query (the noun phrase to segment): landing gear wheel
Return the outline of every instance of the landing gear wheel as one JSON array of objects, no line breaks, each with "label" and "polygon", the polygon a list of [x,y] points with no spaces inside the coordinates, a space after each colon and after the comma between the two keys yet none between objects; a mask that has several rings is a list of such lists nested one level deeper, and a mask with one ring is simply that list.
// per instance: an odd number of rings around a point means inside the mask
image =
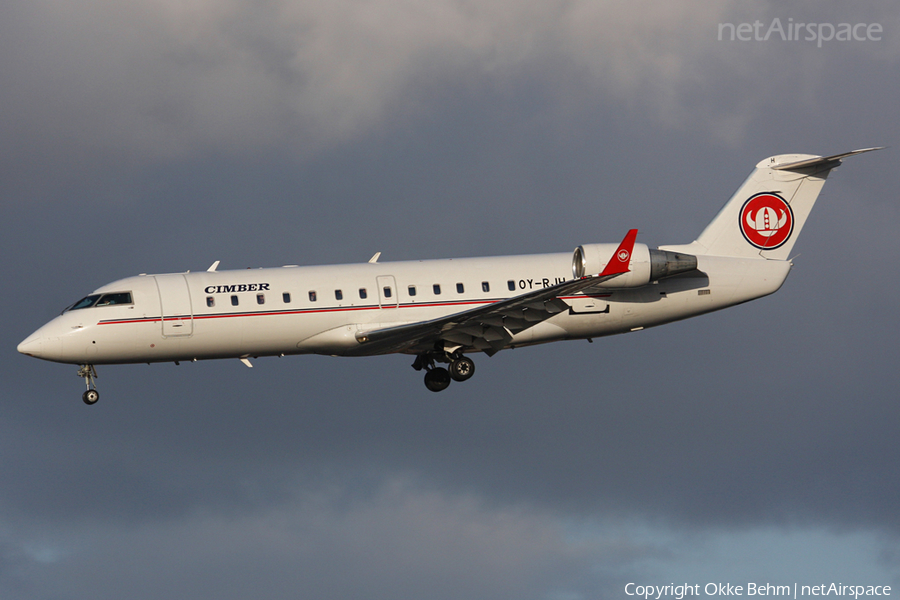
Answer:
[{"label": "landing gear wheel", "polygon": [[451,376],[447,369],[441,367],[437,367],[426,372],[424,380],[426,386],[430,391],[437,392],[442,391],[450,385],[451,381]]},{"label": "landing gear wheel", "polygon": [[78,376],[84,379],[87,389],[83,394],[82,398],[85,404],[92,405],[96,403],[99,399],[99,394],[96,390],[95,381],[97,374],[95,367],[92,365],[80,365],[78,371]]},{"label": "landing gear wheel", "polygon": [[461,357],[452,361],[449,366],[449,373],[451,378],[455,381],[460,382],[465,381],[472,377],[475,371],[475,365],[473,360],[465,356],[461,356]]}]

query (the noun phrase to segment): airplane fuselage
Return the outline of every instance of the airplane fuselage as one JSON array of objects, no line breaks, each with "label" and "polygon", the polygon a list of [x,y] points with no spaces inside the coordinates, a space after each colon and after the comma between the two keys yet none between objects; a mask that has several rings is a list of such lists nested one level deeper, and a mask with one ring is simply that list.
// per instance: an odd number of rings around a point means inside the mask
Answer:
[{"label": "airplane fuselage", "polygon": [[[131,293],[132,303],[100,305],[65,311],[19,345],[22,352],[51,361],[78,364],[113,364],[301,354],[372,355],[358,339],[360,332],[433,319],[482,305],[487,305],[572,278],[572,253],[552,254],[236,270],[136,276],[116,281],[97,289],[92,295]],[[571,308],[514,335],[504,348],[564,340],[593,338],[636,330],[698,315],[773,293],[780,287],[790,270],[789,261],[698,256],[698,270],[644,286],[562,297]]]}]

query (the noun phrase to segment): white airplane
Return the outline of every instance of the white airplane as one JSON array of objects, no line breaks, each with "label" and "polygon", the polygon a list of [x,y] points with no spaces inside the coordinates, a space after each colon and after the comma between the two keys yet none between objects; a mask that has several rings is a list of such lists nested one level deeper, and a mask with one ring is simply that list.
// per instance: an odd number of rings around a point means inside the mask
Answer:
[{"label": "white airplane", "polygon": [[218,271],[218,260],[205,272],[131,276],[101,287],[69,307],[18,345],[19,352],[36,358],[79,365],[78,375],[85,380],[84,403],[98,402],[95,365],[236,358],[251,367],[250,358],[302,354],[364,356],[398,353],[415,355],[414,369],[425,370],[425,384],[430,391],[446,390],[451,381],[465,381],[473,375],[475,366],[468,354],[479,351],[490,356],[503,349],[564,340],[588,339],[638,330],[722,309],[771,294],[781,287],[792,267],[789,255],[830,171],[845,158],[880,148],[868,148],[826,157],[795,154],[773,156],[762,161],[694,243],[651,248],[635,242],[637,230],[631,229],[620,244],[585,244],[568,253],[378,263],[379,252],[368,263],[356,264]]}]

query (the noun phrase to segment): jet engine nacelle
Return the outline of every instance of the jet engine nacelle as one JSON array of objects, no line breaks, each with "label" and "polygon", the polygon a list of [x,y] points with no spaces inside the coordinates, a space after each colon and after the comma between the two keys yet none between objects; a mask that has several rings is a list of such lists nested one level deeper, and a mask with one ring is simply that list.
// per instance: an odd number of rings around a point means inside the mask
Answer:
[{"label": "jet engine nacelle", "polygon": [[[697,269],[697,258],[692,255],[648,248],[645,244],[635,243],[629,264],[629,272],[615,277],[598,285],[602,287],[619,288],[638,287],[664,278]],[[577,247],[573,255],[573,275],[576,279],[589,275],[600,274],[618,248],[617,244],[588,244]]]}]

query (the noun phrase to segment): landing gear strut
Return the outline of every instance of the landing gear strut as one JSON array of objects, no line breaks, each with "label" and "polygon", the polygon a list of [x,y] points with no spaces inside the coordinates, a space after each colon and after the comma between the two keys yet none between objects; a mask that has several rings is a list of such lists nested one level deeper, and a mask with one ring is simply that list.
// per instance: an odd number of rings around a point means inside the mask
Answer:
[{"label": "landing gear strut", "polygon": [[96,389],[95,382],[95,378],[98,377],[95,367],[92,365],[80,365],[77,375],[84,379],[87,388],[82,397],[85,404],[92,405],[96,403],[99,399],[99,393]]},{"label": "landing gear strut", "polygon": [[[460,382],[465,381],[473,375],[475,370],[475,365],[473,360],[458,352],[453,354],[435,351],[418,355],[412,366],[417,370],[426,370],[424,381],[426,386],[430,391],[437,392],[442,391],[450,385],[451,380]],[[449,363],[449,368],[437,367],[434,361]]]}]

